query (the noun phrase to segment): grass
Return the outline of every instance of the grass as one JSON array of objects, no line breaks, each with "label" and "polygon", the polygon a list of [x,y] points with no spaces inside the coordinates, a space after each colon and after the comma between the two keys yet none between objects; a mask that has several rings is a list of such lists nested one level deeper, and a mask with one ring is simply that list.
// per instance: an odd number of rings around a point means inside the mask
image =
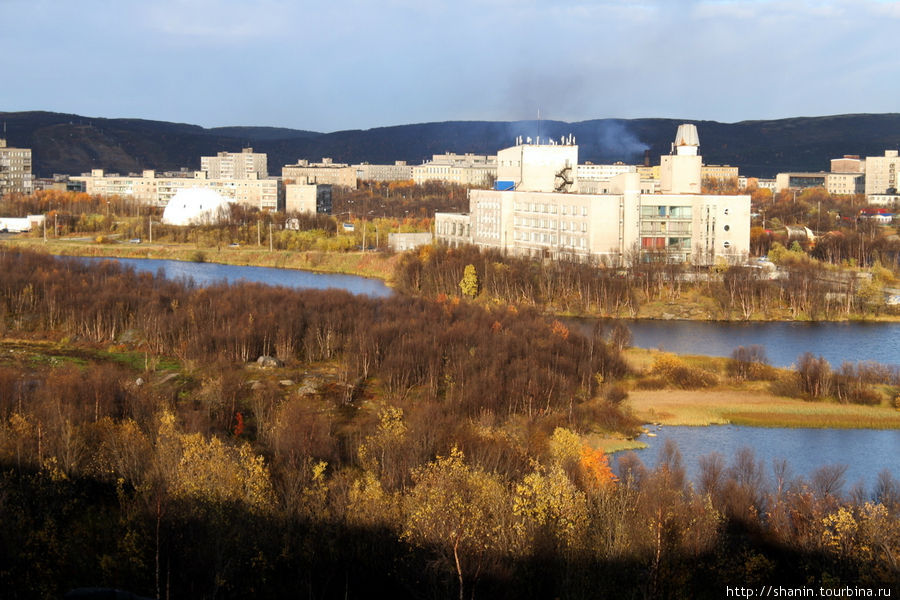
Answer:
[{"label": "grass", "polygon": [[698,426],[718,424],[729,424],[765,427],[853,428],[874,429],[900,429],[900,411],[885,406],[867,406],[829,402],[812,402],[775,396],[755,385],[748,389],[674,390],[632,390],[629,395],[628,404],[636,414],[647,422],[658,423],[665,425],[683,425]]},{"label": "grass", "polygon": [[25,364],[32,368],[54,368],[71,365],[81,368],[93,362],[114,362],[122,364],[136,371],[144,371],[148,368],[155,371],[178,371],[183,367],[175,358],[163,356],[156,356],[140,351],[128,350],[115,346],[102,350],[81,346],[75,346],[66,341],[57,342],[44,340],[28,340],[8,338],[0,338],[0,364]]}]

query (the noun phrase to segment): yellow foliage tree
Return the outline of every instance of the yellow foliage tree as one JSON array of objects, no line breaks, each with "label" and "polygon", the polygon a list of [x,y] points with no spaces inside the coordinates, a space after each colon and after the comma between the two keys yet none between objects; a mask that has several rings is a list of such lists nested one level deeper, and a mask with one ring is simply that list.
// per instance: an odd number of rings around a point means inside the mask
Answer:
[{"label": "yellow foliage tree", "polygon": [[511,529],[504,527],[503,519],[509,512],[508,494],[496,476],[466,464],[462,452],[454,447],[448,456],[442,457],[416,470],[413,475],[415,485],[405,499],[405,521],[402,538],[414,544],[437,548],[444,553],[445,559],[452,564],[458,579],[460,600],[464,598],[465,580],[472,573],[477,573],[492,553],[499,553],[510,547],[505,538]]},{"label": "yellow foliage tree", "polygon": [[559,464],[555,464],[547,469],[538,467],[524,478],[521,484],[516,486],[514,505],[514,514],[520,519],[517,523],[517,527],[525,538],[572,550],[579,547],[584,539],[588,518],[588,508],[585,494],[576,487]]},{"label": "yellow foliage tree", "polygon": [[157,442],[157,458],[160,469],[174,496],[199,499],[211,502],[240,502],[254,510],[262,510],[270,506],[273,498],[270,476],[262,456],[256,455],[246,442],[236,446],[226,445],[218,437],[206,438],[200,434],[183,434],[176,429],[174,415],[165,411],[161,416]]}]

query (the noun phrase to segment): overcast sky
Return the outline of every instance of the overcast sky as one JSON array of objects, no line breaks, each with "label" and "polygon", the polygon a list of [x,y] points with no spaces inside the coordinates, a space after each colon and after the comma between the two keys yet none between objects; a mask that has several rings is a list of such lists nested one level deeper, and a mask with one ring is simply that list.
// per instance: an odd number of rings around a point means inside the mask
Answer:
[{"label": "overcast sky", "polygon": [[603,118],[658,117],[730,121],[852,113],[898,112],[900,2],[872,0],[806,1],[742,0],[396,0],[323,0],[316,2],[280,0],[0,0],[0,111],[49,110],[98,117],[137,117],[212,126],[269,125],[326,132],[446,120],[513,120],[542,118],[569,121]]}]

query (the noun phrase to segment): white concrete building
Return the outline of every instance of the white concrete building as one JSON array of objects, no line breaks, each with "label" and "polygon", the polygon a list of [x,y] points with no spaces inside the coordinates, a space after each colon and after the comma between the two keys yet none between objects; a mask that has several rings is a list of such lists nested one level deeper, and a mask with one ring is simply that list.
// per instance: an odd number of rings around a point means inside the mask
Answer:
[{"label": "white concrete building", "polygon": [[267,155],[263,153],[254,153],[252,148],[244,148],[240,153],[220,152],[214,157],[207,156],[201,157],[201,171],[206,172],[209,179],[264,179],[268,177],[267,166]]},{"label": "white concrete building", "polygon": [[639,173],[624,173],[611,178],[609,193],[598,194],[580,193],[576,181],[569,182],[565,168],[577,164],[577,147],[565,145],[542,146],[538,151],[531,147],[498,152],[498,188],[506,181],[516,182],[515,190],[472,190],[469,195],[470,211],[468,215],[436,214],[436,236],[439,241],[450,244],[471,243],[487,248],[497,248],[514,254],[540,257],[602,260],[610,264],[622,264],[638,252],[646,256],[657,253],[670,261],[709,264],[719,257],[736,263],[749,254],[750,195],[699,195],[701,161],[698,152],[699,141],[694,125],[680,127],[671,155],[663,158],[661,168],[661,194],[643,193]]},{"label": "white concrete building", "polygon": [[207,173],[203,171],[189,172],[179,176],[159,176],[154,170],[144,170],[141,175],[133,174],[128,175],[108,174],[101,169],[95,169],[89,174],[71,177],[70,180],[84,183],[85,192],[92,195],[130,197],[139,202],[165,207],[178,191],[185,189],[201,188],[210,189],[239,203],[265,210],[277,210],[281,207],[282,189],[280,180],[276,178],[259,179],[254,176],[242,179],[216,179],[207,177]]}]

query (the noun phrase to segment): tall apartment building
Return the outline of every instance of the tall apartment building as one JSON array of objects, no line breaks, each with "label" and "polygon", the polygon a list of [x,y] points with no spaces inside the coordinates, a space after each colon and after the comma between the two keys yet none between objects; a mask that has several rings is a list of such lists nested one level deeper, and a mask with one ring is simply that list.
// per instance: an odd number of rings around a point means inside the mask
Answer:
[{"label": "tall apartment building", "polygon": [[900,156],[897,150],[886,150],[884,156],[876,157],[865,157],[865,192],[868,202],[874,204],[888,204],[900,201],[900,197],[898,181],[900,181]]},{"label": "tall apartment building", "polygon": [[352,189],[357,189],[357,171],[356,167],[341,163],[334,163],[331,158],[323,158],[321,163],[311,163],[307,160],[301,158],[296,165],[285,165],[282,169],[282,178],[286,184],[323,184],[346,187]]},{"label": "tall apartment building", "polygon": [[25,148],[8,147],[6,139],[0,138],[0,195],[15,193],[30,194],[33,190],[32,159],[31,149]]},{"label": "tall apartment building", "polygon": [[661,193],[643,193],[638,172],[627,172],[616,175],[610,180],[608,193],[588,194],[571,173],[577,173],[577,146],[570,144],[545,145],[521,144],[498,152],[498,190],[471,190],[469,215],[442,213],[436,215],[436,239],[451,245],[471,243],[520,255],[602,261],[621,265],[632,253],[657,254],[672,262],[692,261],[696,264],[709,264],[720,258],[735,262],[749,254],[750,195],[708,195],[699,193],[702,161],[698,151],[700,142],[694,125],[681,125],[670,155],[662,157],[660,172]]},{"label": "tall apartment building", "polygon": [[445,153],[440,155],[433,155],[432,160],[412,167],[412,179],[417,184],[422,184],[428,181],[438,181],[466,186],[489,186],[497,177],[497,156],[466,154]]},{"label": "tall apartment building", "polygon": [[209,179],[248,179],[252,178],[263,179],[268,178],[267,165],[267,155],[263,153],[254,153],[252,148],[244,148],[240,153],[220,152],[214,157],[208,156],[201,157],[201,171],[206,172]]},{"label": "tall apartment building", "polygon": [[197,188],[211,189],[242,204],[264,210],[279,210],[283,204],[283,192],[279,178],[266,178],[260,179],[253,176],[241,179],[210,178],[204,170],[177,176],[171,174],[160,176],[153,170],[144,170],[141,175],[133,174],[125,176],[117,174],[107,174],[101,169],[95,169],[89,174],[69,178],[74,181],[83,182],[87,194],[97,195],[130,197],[139,202],[161,206],[166,206],[179,190]]}]

